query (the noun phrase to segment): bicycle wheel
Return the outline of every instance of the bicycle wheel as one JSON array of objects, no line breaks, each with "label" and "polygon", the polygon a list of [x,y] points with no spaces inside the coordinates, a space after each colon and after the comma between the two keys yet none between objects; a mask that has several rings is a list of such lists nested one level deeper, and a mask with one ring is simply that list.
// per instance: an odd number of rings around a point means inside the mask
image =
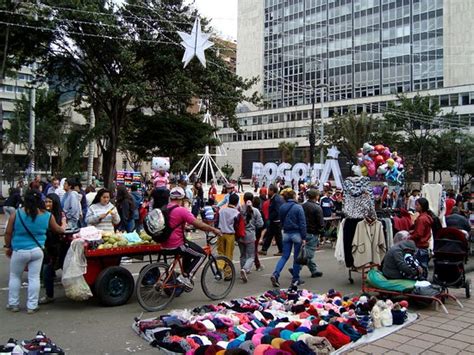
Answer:
[{"label": "bicycle wheel", "polygon": [[204,294],[209,298],[213,300],[218,300],[226,297],[232,289],[236,279],[235,268],[231,260],[224,256],[212,256],[211,254],[210,258],[204,267],[201,276],[201,284]]},{"label": "bicycle wheel", "polygon": [[143,268],[140,273],[136,282],[136,292],[138,301],[142,308],[150,312],[163,310],[172,301],[175,296],[177,285],[178,285],[174,271],[170,276],[169,271],[169,265],[162,263],[152,263]]}]

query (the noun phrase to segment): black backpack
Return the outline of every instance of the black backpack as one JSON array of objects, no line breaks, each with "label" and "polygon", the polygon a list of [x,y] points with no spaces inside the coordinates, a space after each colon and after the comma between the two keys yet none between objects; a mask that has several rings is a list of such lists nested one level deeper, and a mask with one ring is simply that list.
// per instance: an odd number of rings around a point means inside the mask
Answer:
[{"label": "black backpack", "polygon": [[167,241],[174,230],[180,226],[181,224],[172,228],[169,224],[169,218],[171,211],[172,211],[179,206],[175,205],[169,208],[165,206],[160,209],[156,208],[148,213],[144,220],[143,226],[146,233],[151,236],[154,241],[158,243],[163,243]]}]

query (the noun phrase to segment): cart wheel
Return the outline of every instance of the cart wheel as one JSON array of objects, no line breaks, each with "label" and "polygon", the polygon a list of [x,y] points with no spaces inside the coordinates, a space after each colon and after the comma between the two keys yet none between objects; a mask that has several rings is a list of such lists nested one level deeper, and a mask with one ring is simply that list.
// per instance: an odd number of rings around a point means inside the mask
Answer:
[{"label": "cart wheel", "polygon": [[134,279],[131,273],[125,268],[118,266],[112,266],[101,271],[95,282],[95,292],[101,303],[106,306],[117,306],[125,304],[130,298],[133,293],[134,287]]},{"label": "cart wheel", "polygon": [[465,281],[465,290],[466,298],[470,298],[471,292],[471,281],[470,279]]}]

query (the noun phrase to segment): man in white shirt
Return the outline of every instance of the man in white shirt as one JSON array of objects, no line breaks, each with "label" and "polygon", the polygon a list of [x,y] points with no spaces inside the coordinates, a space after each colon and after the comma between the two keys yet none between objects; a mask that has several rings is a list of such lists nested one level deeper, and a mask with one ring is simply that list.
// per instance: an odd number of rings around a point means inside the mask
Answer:
[{"label": "man in white shirt", "polygon": [[419,197],[420,191],[416,189],[414,189],[408,200],[408,205],[407,203],[408,210],[414,212],[415,210],[415,204],[416,202]]}]

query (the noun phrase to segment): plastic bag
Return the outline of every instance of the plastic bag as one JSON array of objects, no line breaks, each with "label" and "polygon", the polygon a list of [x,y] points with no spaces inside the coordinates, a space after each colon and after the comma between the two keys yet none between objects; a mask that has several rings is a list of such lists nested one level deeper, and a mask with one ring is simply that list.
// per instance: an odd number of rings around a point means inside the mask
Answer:
[{"label": "plastic bag", "polygon": [[306,250],[305,245],[302,245],[299,252],[298,256],[296,260],[296,263],[300,265],[307,265],[308,261],[308,258]]},{"label": "plastic bag", "polygon": [[80,239],[73,240],[67,253],[64,262],[62,279],[62,283],[64,287],[66,296],[71,299],[77,301],[83,301],[92,297],[92,293],[83,276],[87,270],[87,263],[84,252],[84,241]]}]

